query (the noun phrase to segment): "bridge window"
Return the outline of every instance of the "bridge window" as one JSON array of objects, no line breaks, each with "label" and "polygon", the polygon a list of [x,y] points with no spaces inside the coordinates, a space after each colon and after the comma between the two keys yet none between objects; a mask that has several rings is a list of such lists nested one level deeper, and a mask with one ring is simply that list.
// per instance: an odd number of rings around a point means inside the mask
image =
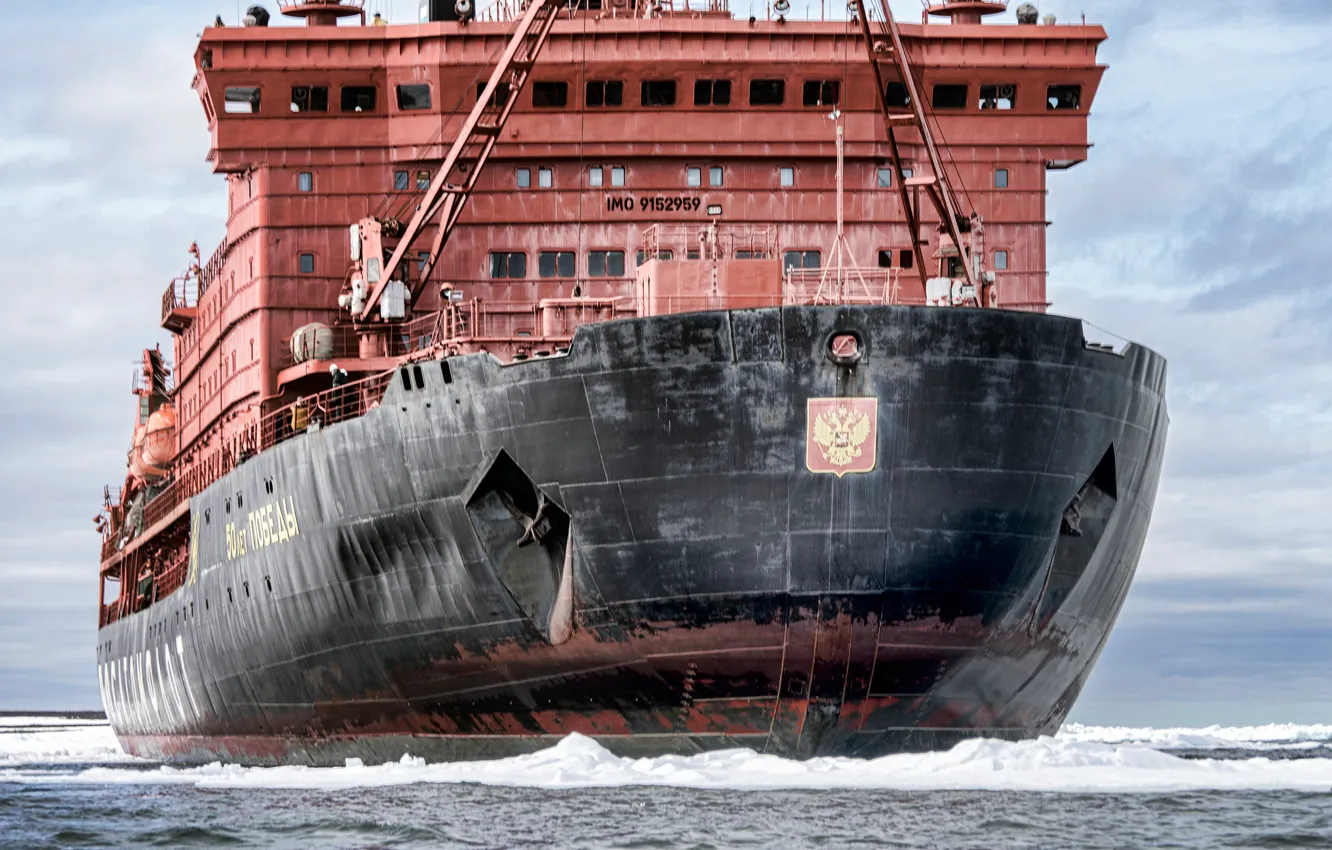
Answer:
[{"label": "bridge window", "polygon": [[614,187],[621,187],[625,186],[626,176],[626,171],[625,167],[611,167],[611,185]]},{"label": "bridge window", "polygon": [[994,173],[994,188],[999,189],[1005,189],[1009,187],[1009,173],[1008,169],[996,169]]},{"label": "bridge window", "polygon": [[623,277],[625,273],[625,251],[591,251],[588,256],[588,274],[592,277]]},{"label": "bridge window", "polygon": [[790,188],[794,186],[794,174],[795,172],[793,167],[781,167],[779,170],[779,183],[782,188]]},{"label": "bridge window", "polygon": [[673,251],[669,249],[659,250],[655,256],[647,256],[645,252],[641,249],[636,252],[636,266],[642,266],[647,260],[669,261],[673,260]]},{"label": "bridge window", "polygon": [[574,252],[558,251],[541,251],[538,256],[538,273],[540,277],[545,278],[557,277],[566,278],[574,277],[576,273],[575,256]]},{"label": "bridge window", "polygon": [[1047,90],[1047,109],[1052,110],[1077,110],[1081,108],[1081,101],[1082,87],[1078,85],[1050,85]]},{"label": "bridge window", "polygon": [[622,105],[624,84],[621,80],[593,80],[587,82],[586,87],[585,105],[589,107],[617,107]]},{"label": "bridge window", "polygon": [[709,185],[712,187],[721,187],[723,184],[723,168],[718,166],[709,167]]},{"label": "bridge window", "polygon": [[698,167],[689,167],[687,170],[687,187],[701,187],[702,183],[702,170]]},{"label": "bridge window", "polygon": [[990,110],[1010,110],[1014,109],[1017,88],[1015,84],[1003,84],[999,85],[981,85],[980,90],[980,107],[981,111]]},{"label": "bridge window", "polygon": [[397,191],[407,191],[410,187],[410,175],[408,171],[402,170],[398,170],[394,172],[394,189]]},{"label": "bridge window", "polygon": [[327,86],[293,86],[291,90],[291,111],[295,113],[314,112],[327,112],[329,103],[329,90]]},{"label": "bridge window", "polygon": [[933,108],[938,109],[964,109],[967,105],[968,99],[967,94],[968,86],[964,84],[935,84],[933,91]]},{"label": "bridge window", "polygon": [[883,268],[891,268],[893,264],[893,251],[890,249],[878,250],[878,267]]},{"label": "bridge window", "polygon": [[805,80],[803,88],[803,105],[807,107],[832,106],[838,104],[840,93],[840,80]]},{"label": "bridge window", "polygon": [[377,104],[377,89],[373,86],[343,86],[341,92],[341,111],[345,113],[359,113],[374,112]]},{"label": "bridge window", "polygon": [[417,273],[420,274],[424,272],[427,261],[428,262],[430,255],[430,251],[417,251],[416,267]]},{"label": "bridge window", "polygon": [[303,274],[312,274],[315,270],[315,255],[312,253],[301,253],[299,256],[299,272]]},{"label": "bridge window", "polygon": [[[492,107],[497,107],[505,105],[508,101],[510,89],[508,83],[500,83],[496,88],[495,92],[491,97],[488,105]],[[482,98],[487,84],[485,81],[477,84],[476,96],[478,101]]]},{"label": "bridge window", "polygon": [[531,188],[531,172],[529,168],[518,168],[516,171],[516,184],[518,188]]},{"label": "bridge window", "polygon": [[909,91],[903,83],[897,82],[889,82],[884,96],[888,107],[903,108],[911,107]]},{"label": "bridge window", "polygon": [[260,111],[261,97],[261,89],[257,86],[236,86],[226,88],[224,96],[224,111],[229,114],[256,114]]},{"label": "bridge window", "polygon": [[908,270],[914,268],[915,252],[911,249],[901,249],[899,253],[899,267]]},{"label": "bridge window", "polygon": [[431,181],[431,173],[427,170],[421,170],[416,173],[416,187],[418,191],[423,191],[429,188]]},{"label": "bridge window", "polygon": [[994,253],[994,269],[1002,271],[1009,269],[1009,252],[1006,250],[996,250]]},{"label": "bridge window", "polygon": [[544,167],[538,169],[538,188],[553,188],[553,169]]},{"label": "bridge window", "polygon": [[599,166],[594,166],[589,168],[589,186],[593,188],[599,188],[603,186],[604,179],[603,168]]},{"label": "bridge window", "polygon": [[298,172],[298,191],[304,193],[309,193],[313,191],[313,176],[312,172]]},{"label": "bridge window", "polygon": [[790,271],[796,269],[820,269],[821,257],[820,252],[815,250],[803,251],[785,251],[783,261],[784,271]]},{"label": "bridge window", "polygon": [[673,106],[676,102],[676,82],[672,80],[644,80],[641,84],[641,104],[645,107],[666,107]]},{"label": "bridge window", "polygon": [[562,108],[567,106],[568,100],[568,83],[564,81],[539,81],[533,83],[532,104],[534,108]]},{"label": "bridge window", "polygon": [[494,279],[522,279],[526,277],[526,255],[522,252],[491,252],[490,257],[490,277]]},{"label": "bridge window", "polygon": [[429,84],[405,84],[397,86],[397,96],[398,108],[403,111],[426,110],[431,108],[431,92]]},{"label": "bridge window", "polygon": [[877,174],[877,188],[884,189],[891,188],[893,184],[893,170],[888,167],[879,167],[876,172]]},{"label": "bridge window", "polygon": [[731,101],[731,81],[727,79],[700,79],[695,81],[694,92],[694,105],[699,106],[714,105],[718,106],[729,105]]},{"label": "bridge window", "polygon": [[781,106],[784,102],[785,81],[781,79],[755,79],[750,82],[750,105],[757,106]]}]

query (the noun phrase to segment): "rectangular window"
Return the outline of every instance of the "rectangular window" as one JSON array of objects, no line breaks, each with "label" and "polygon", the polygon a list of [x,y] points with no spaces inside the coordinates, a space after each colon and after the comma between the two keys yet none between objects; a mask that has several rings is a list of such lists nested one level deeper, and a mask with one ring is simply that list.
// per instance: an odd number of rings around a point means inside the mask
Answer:
[{"label": "rectangular window", "polygon": [[568,83],[563,81],[538,81],[533,83],[532,104],[534,108],[562,108],[567,106],[568,98]]},{"label": "rectangular window", "polygon": [[676,82],[672,80],[643,80],[641,84],[641,104],[645,107],[666,107],[673,106],[676,101]]},{"label": "rectangular window", "polygon": [[293,86],[291,90],[291,111],[295,113],[312,112],[328,112],[329,90],[327,86]]},{"label": "rectangular window", "polygon": [[712,187],[721,187],[723,184],[723,169],[717,166],[709,167],[709,185]]},{"label": "rectangular window", "polygon": [[573,252],[541,251],[538,256],[538,273],[540,277],[545,278],[559,277],[564,278],[570,278],[575,276],[575,256]]},{"label": "rectangular window", "polygon": [[1006,169],[996,169],[994,173],[994,187],[997,189],[1005,189],[1009,187],[1009,171]]},{"label": "rectangular window", "polygon": [[1052,110],[1078,110],[1081,106],[1081,97],[1082,89],[1080,85],[1050,85],[1047,90],[1047,109]]},{"label": "rectangular window", "polygon": [[614,187],[621,187],[625,186],[626,172],[625,167],[611,167],[611,185]]},{"label": "rectangular window", "polygon": [[701,187],[702,183],[702,173],[701,168],[695,167],[689,167],[687,170],[687,187]]},{"label": "rectangular window", "polygon": [[517,187],[526,189],[531,187],[531,172],[529,168],[518,168],[516,171],[516,183]]},{"label": "rectangular window", "polygon": [[588,256],[588,273],[590,277],[623,277],[625,273],[625,253],[621,251],[591,251]]},{"label": "rectangular window", "polygon": [[430,253],[429,251],[417,251],[416,268],[418,274],[419,274],[424,272],[426,263],[429,259]]},{"label": "rectangular window", "polygon": [[298,191],[304,193],[308,193],[313,191],[313,174],[310,172],[300,172],[298,175]]},{"label": "rectangular window", "polygon": [[603,167],[595,166],[589,169],[589,186],[593,188],[599,188],[603,186]]},{"label": "rectangular window", "polygon": [[964,109],[967,105],[967,91],[968,87],[964,84],[938,84],[934,85],[932,105],[936,109]]},{"label": "rectangular window", "polygon": [[899,253],[899,264],[900,268],[908,270],[914,268],[915,252],[911,249],[901,249]]},{"label": "rectangular window", "polygon": [[538,188],[553,188],[553,172],[551,168],[538,168]]},{"label": "rectangular window", "polygon": [[402,84],[397,87],[397,101],[399,110],[407,111],[418,110],[426,110],[431,108],[431,92],[429,84]]},{"label": "rectangular window", "polygon": [[991,110],[998,110],[1005,111],[1014,109],[1017,88],[1015,84],[1004,84],[1000,85],[980,85],[980,101],[979,106],[982,111]]},{"label": "rectangular window", "polygon": [[785,81],[781,79],[755,79],[750,82],[750,105],[757,106],[781,106],[784,102]]},{"label": "rectangular window", "polygon": [[807,107],[833,106],[838,104],[840,92],[840,80],[805,80],[803,88],[803,105]]},{"label": "rectangular window", "polygon": [[373,86],[344,86],[341,91],[341,111],[347,113],[353,113],[374,112],[377,105],[377,89]]},{"label": "rectangular window", "polygon": [[821,256],[819,251],[796,251],[785,251],[783,262],[784,270],[789,271],[797,269],[820,269]]},{"label": "rectangular window", "polygon": [[907,88],[903,83],[897,82],[890,82],[887,86],[885,98],[888,107],[901,108],[909,108],[911,105],[909,92]]},{"label": "rectangular window", "polygon": [[892,268],[893,252],[891,249],[886,249],[878,251],[878,267],[883,268]]},{"label": "rectangular window", "polygon": [[893,183],[893,168],[881,167],[877,169],[877,188],[882,189],[887,189],[892,187]]},{"label": "rectangular window", "polygon": [[720,106],[729,105],[731,100],[731,81],[726,79],[700,79],[695,81],[694,94],[694,105],[699,106],[707,106],[711,105]]},{"label": "rectangular window", "polygon": [[587,82],[586,87],[585,106],[590,107],[617,107],[622,105],[624,85],[623,81],[617,80],[593,80]]},{"label": "rectangular window", "polygon": [[260,111],[261,97],[261,89],[257,86],[235,86],[225,88],[224,99],[224,111],[228,114],[256,114]]},{"label": "rectangular window", "polygon": [[1007,250],[996,250],[994,253],[994,270],[1007,270],[1009,266],[1009,254]]},{"label": "rectangular window", "polygon": [[522,279],[526,277],[526,255],[522,252],[491,252],[490,257],[490,277],[494,279],[508,278],[513,279]]},{"label": "rectangular window", "polygon": [[431,172],[424,170],[416,172],[416,187],[418,191],[423,191],[429,188],[431,181]]},{"label": "rectangular window", "polygon": [[[505,105],[508,101],[510,89],[508,83],[500,83],[491,98],[488,105],[492,107],[497,107]],[[477,84],[476,96],[478,101],[483,97],[487,82],[482,82]]]},{"label": "rectangular window", "polygon": [[299,271],[303,274],[313,274],[315,266],[315,257],[313,253],[301,253],[299,256]]},{"label": "rectangular window", "polygon": [[410,187],[410,173],[404,170],[394,171],[394,189],[397,191],[407,191]]},{"label": "rectangular window", "polygon": [[781,167],[779,170],[779,183],[781,188],[790,188],[794,186],[794,167]]}]

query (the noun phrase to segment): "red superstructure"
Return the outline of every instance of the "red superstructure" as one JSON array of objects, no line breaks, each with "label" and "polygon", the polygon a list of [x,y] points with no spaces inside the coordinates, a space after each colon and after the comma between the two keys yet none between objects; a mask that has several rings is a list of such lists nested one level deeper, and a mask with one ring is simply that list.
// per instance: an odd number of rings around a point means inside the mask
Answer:
[{"label": "red superstructure", "polygon": [[[1046,310],[1046,180],[1087,157],[1087,115],[1104,69],[1095,60],[1106,32],[1097,25],[981,23],[1006,5],[968,0],[938,4],[896,37],[877,20],[787,20],[780,0],[757,19],[731,14],[724,2],[597,0],[558,8],[539,55],[519,55],[510,70],[525,76],[510,102],[505,85],[492,85],[493,150],[468,122],[526,10],[494,7],[478,19],[368,26],[360,2],[281,2],[280,7],[308,27],[209,27],[198,45],[194,83],[213,137],[207,161],[228,183],[227,238],[205,261],[199,254],[162,297],[162,324],[176,336],[173,374],[156,352],[146,352],[130,478],[103,526],[101,625],[153,604],[183,584],[189,562],[189,499],[244,459],[308,427],[357,415],[375,403],[399,363],[446,354],[488,351],[505,361],[560,355],[582,324],[636,316],[797,303],[972,303],[1036,312]],[[423,212],[414,240],[398,240],[398,278],[358,281],[353,243],[363,245],[367,225],[382,231],[389,246]],[[940,213],[955,194],[968,244],[959,253]],[[940,146],[932,153],[913,114],[922,105]],[[439,171],[458,139],[454,175]],[[417,210],[433,189],[442,209]],[[908,58],[919,78],[905,81],[899,69]],[[441,252],[440,223],[456,218]],[[466,208],[448,199],[466,182]]]}]

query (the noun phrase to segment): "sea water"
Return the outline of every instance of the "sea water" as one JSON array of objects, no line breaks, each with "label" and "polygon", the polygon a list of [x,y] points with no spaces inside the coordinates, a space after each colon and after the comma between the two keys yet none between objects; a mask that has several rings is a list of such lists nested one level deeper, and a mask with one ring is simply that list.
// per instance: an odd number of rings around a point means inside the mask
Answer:
[{"label": "sea water", "polygon": [[872,760],[828,758],[799,762],[738,750],[686,757],[623,760],[577,734],[540,753],[485,762],[429,764],[406,753],[398,762],[370,766],[351,759],[341,768],[247,768],[219,763],[195,768],[172,768],[126,757],[104,722],[35,718],[0,719],[0,847],[531,848],[674,848],[914,847],[926,848],[1332,847],[1332,726],[1277,725],[1245,728],[1143,729],[1068,725],[1055,737],[1025,742],[967,741],[946,752],[898,755]]}]

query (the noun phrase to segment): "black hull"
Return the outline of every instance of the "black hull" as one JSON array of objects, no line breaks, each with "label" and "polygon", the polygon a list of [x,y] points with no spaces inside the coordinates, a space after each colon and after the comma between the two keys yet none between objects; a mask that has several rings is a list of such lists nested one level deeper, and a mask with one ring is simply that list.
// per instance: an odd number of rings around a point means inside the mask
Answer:
[{"label": "black hull", "polygon": [[[1097,658],[1128,591],[1149,524],[1167,428],[1164,359],[1137,345],[1119,354],[1087,347],[1077,320],[1015,312],[893,307],[812,307],[678,315],[584,327],[566,356],[502,367],[486,354],[424,364],[394,381],[380,407],[359,419],[295,438],[251,459],[191,502],[194,554],[189,583],[162,603],[101,630],[98,667],[107,713],[128,751],[158,760],[341,764],[343,759],[475,758],[534,751],[575,730],[633,756],[743,746],[790,756],[861,755],[943,746],[969,736],[1032,737],[1058,728]],[[877,397],[877,467],[840,478],[806,469],[806,399],[821,397]],[[826,357],[830,334],[849,329],[861,335],[866,355],[856,367],[837,366]],[[518,548],[544,495],[535,544]]]}]

